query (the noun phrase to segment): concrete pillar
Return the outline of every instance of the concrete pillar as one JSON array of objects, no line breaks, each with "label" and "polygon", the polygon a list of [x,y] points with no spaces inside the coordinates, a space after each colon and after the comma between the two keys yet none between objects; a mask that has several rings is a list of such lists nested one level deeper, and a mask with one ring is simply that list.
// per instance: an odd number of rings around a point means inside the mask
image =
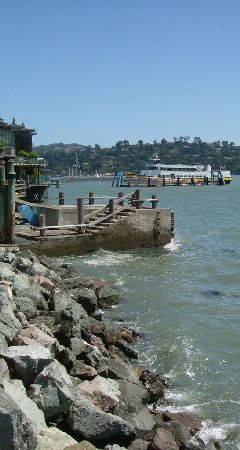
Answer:
[{"label": "concrete pillar", "polygon": [[94,193],[93,192],[89,192],[89,205],[94,205],[94,201],[95,201],[94,197]]},{"label": "concrete pillar", "polygon": [[15,181],[16,177],[14,169],[14,160],[8,160],[7,165],[7,177],[8,185],[6,191],[6,201],[7,205],[6,207],[5,222],[6,238],[6,242],[10,244],[15,242]]},{"label": "concrete pillar", "polygon": [[59,192],[59,205],[64,205],[64,193],[63,192]]}]

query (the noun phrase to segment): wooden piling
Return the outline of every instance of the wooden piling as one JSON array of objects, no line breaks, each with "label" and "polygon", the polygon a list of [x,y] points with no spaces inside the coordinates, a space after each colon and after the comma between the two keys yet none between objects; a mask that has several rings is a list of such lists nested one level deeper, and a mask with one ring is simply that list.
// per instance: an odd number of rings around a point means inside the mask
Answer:
[{"label": "wooden piling", "polygon": [[89,192],[89,205],[94,205],[95,200],[94,196],[94,193],[93,192]]},{"label": "wooden piling", "polygon": [[141,207],[141,195],[140,190],[136,190],[135,193],[135,203],[136,209],[140,209]]},{"label": "wooden piling", "polygon": [[[124,193],[123,192],[119,192],[118,194],[118,198],[120,198],[124,197]],[[120,202],[119,201],[119,205],[123,206],[124,204],[124,200]]]},{"label": "wooden piling", "polygon": [[153,209],[157,208],[158,198],[157,200],[156,195],[153,194],[152,197],[152,203],[151,201],[152,205],[152,209]]},{"label": "wooden piling", "polygon": [[63,192],[59,192],[59,205],[64,205],[64,193]]},{"label": "wooden piling", "polygon": [[[45,214],[39,214],[39,227],[42,228],[40,227],[45,227],[46,225],[46,221]],[[40,231],[40,235],[41,237],[45,237],[45,230],[41,229]]]},{"label": "wooden piling", "polygon": [[114,199],[109,199],[109,214],[114,214]]}]

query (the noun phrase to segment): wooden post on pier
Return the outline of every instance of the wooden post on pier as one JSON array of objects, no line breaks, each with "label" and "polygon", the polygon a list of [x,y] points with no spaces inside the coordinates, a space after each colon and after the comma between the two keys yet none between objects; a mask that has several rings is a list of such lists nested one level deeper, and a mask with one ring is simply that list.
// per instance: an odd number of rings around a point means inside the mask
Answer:
[{"label": "wooden post on pier", "polygon": [[158,208],[157,207],[158,199],[157,200],[156,195],[152,195],[152,203],[151,201],[152,205],[152,209]]},{"label": "wooden post on pier", "polygon": [[59,192],[59,205],[64,205],[64,193],[63,192]]},{"label": "wooden post on pier", "polygon": [[6,242],[10,244],[15,242],[15,183],[16,175],[14,169],[14,160],[10,158],[7,162],[7,181],[8,183],[6,193],[6,201],[7,205],[5,217],[5,226],[6,238]]},{"label": "wooden post on pier", "polygon": [[4,243],[5,241],[5,211],[6,207],[5,196],[6,185],[5,174],[5,163],[3,162],[0,166],[0,243]]},{"label": "wooden post on pier", "polygon": [[89,205],[94,205],[94,201],[95,201],[94,197],[94,193],[93,192],[89,192]]},{"label": "wooden post on pier", "polygon": [[[85,221],[84,214],[84,198],[81,197],[77,199],[77,214],[78,224],[83,225]],[[79,228],[78,231],[80,233],[82,232],[81,228]]]},{"label": "wooden post on pier", "polygon": [[140,190],[136,190],[135,193],[135,203],[136,209],[140,209],[141,207],[141,195]]},{"label": "wooden post on pier", "polygon": [[[39,227],[41,228],[46,226],[45,214],[39,214],[39,218],[38,223],[39,221]],[[43,230],[40,230],[40,237],[45,237],[45,230],[41,229]]]},{"label": "wooden post on pier", "polygon": [[114,214],[114,199],[109,199],[109,214]]},{"label": "wooden post on pier", "polygon": [[[124,197],[124,193],[123,192],[119,192],[118,194],[118,198],[120,198]],[[123,206],[124,205],[124,201],[123,199],[120,203],[119,201],[119,205]]]}]

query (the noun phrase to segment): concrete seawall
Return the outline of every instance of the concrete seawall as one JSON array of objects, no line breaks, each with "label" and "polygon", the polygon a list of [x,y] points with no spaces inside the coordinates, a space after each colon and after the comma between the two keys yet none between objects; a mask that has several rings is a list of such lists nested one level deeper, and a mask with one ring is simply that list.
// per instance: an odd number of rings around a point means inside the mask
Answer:
[{"label": "concrete seawall", "polygon": [[[100,225],[97,230],[87,233],[80,233],[70,230],[48,230],[45,237],[40,237],[39,232],[24,226],[17,227],[16,233],[17,237],[17,243],[22,249],[31,247],[34,252],[50,255],[82,254],[94,251],[100,248],[111,250],[124,250],[132,248],[156,247],[165,245],[171,242],[173,231],[173,212],[167,208],[143,209],[134,209],[130,212],[117,217],[114,222]],[[64,206],[62,207],[39,207],[39,213],[46,213],[46,225],[65,225],[77,223],[77,215],[76,208]],[[98,206],[96,204],[91,210],[97,210]],[[89,213],[89,206],[85,211]]]}]

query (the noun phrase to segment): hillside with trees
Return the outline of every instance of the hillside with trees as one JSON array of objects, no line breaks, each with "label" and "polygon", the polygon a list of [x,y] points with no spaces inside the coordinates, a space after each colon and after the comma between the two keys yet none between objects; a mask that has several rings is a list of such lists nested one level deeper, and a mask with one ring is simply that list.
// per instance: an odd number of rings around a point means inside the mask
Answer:
[{"label": "hillside with trees", "polygon": [[119,141],[110,148],[102,147],[96,143],[94,147],[90,145],[86,146],[75,143],[69,144],[58,143],[47,145],[42,145],[34,148],[34,151],[48,162],[48,167],[52,175],[63,175],[68,174],[69,167],[77,167],[82,174],[92,174],[96,172],[103,174],[119,171],[139,173],[144,166],[146,160],[154,154],[158,153],[162,162],[166,164],[173,164],[177,163],[190,164],[195,164],[200,163],[206,165],[210,163],[213,169],[223,168],[231,170],[232,174],[240,174],[240,146],[236,146],[234,142],[222,141],[215,141],[210,143],[202,141],[200,137],[194,137],[190,142],[190,137],[186,136],[174,137],[172,141],[168,141],[163,138],[159,143],[156,139],[151,143],[144,143],[141,139],[135,144],[130,144],[127,140]]}]

